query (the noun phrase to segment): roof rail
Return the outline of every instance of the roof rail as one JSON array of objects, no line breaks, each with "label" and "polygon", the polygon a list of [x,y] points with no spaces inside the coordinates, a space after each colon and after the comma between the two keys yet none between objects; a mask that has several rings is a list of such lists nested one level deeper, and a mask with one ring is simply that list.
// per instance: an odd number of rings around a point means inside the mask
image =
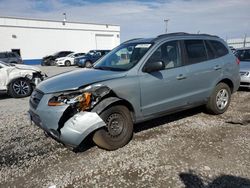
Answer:
[{"label": "roof rail", "polygon": [[177,36],[182,36],[180,35],[189,36],[206,36],[215,37],[219,38],[219,37],[215,35],[203,34],[192,34],[184,32],[177,32],[175,33],[163,34],[156,37],[155,40],[166,37]]},{"label": "roof rail", "polygon": [[133,38],[135,39],[131,39],[123,42],[124,43],[130,42],[135,40],[144,39],[142,38]]},{"label": "roof rail", "polygon": [[183,32],[177,32],[173,33],[163,34],[157,36],[157,38],[159,38],[171,36],[185,35],[189,35],[189,33]]}]

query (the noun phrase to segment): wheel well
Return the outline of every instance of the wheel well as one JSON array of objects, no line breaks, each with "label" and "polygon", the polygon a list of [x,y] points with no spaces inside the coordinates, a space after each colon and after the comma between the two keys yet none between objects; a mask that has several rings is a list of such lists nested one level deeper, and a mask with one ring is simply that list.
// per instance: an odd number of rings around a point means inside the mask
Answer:
[{"label": "wheel well", "polygon": [[233,92],[234,88],[233,82],[229,79],[225,79],[221,80],[218,84],[220,83],[224,83],[228,85],[231,91],[231,94]]},{"label": "wheel well", "polygon": [[134,122],[135,120],[135,115],[133,106],[127,101],[123,99],[118,101],[117,101],[111,104],[110,106],[118,105],[122,105],[127,107],[131,114],[132,121]]}]

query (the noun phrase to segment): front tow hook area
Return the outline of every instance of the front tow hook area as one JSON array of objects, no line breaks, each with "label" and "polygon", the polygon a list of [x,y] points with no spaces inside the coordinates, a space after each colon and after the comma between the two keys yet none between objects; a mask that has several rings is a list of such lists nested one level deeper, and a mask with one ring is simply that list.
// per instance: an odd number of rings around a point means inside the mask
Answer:
[{"label": "front tow hook area", "polygon": [[59,142],[61,142],[59,138],[60,138],[60,133],[57,131],[53,129],[49,129],[47,133],[48,133],[48,135],[54,139]]}]

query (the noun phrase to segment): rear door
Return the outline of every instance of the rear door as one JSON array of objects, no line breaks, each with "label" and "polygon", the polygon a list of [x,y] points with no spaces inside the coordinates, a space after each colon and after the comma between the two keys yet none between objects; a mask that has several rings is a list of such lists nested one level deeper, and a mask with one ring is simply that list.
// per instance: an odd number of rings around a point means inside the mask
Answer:
[{"label": "rear door", "polygon": [[223,61],[217,57],[216,53],[210,41],[204,40],[184,40],[182,43],[182,50],[185,55],[185,62],[188,72],[187,76],[189,79],[189,97],[188,99],[189,103],[195,103],[205,101],[209,96],[214,88],[215,82],[220,78],[222,73]]},{"label": "rear door", "polygon": [[187,72],[186,67],[182,65],[180,46],[178,41],[169,41],[171,42],[166,42],[159,46],[153,53],[147,61],[146,64],[154,62],[161,61],[165,64],[165,69],[157,72],[148,73],[144,72],[140,72],[139,78],[141,91],[141,110],[143,115],[146,116],[155,114],[165,112],[171,109],[176,109],[182,106],[185,106],[187,102],[186,98],[187,96],[186,94],[189,86],[187,76],[186,78]]}]

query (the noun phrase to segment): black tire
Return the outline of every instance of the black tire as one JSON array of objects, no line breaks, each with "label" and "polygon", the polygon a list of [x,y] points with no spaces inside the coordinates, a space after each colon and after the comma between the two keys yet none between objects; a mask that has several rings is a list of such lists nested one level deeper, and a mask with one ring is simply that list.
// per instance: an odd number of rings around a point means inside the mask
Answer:
[{"label": "black tire", "polygon": [[65,60],[65,66],[71,66],[71,62],[67,60],[66,62]]},{"label": "black tire", "polygon": [[93,138],[94,143],[101,148],[108,150],[115,150],[127,144],[131,139],[133,135],[133,123],[130,115],[130,111],[124,106],[118,105],[117,106],[113,106],[109,108],[100,114],[100,116],[107,125],[105,127],[98,130],[94,133]]},{"label": "black tire", "polygon": [[18,98],[30,96],[33,90],[33,88],[31,84],[28,80],[20,78],[21,79],[17,79],[10,83],[8,90],[9,95],[14,98]]},{"label": "black tire", "polygon": [[12,61],[12,62],[9,63],[11,64],[17,64],[17,62],[16,61]]},{"label": "black tire", "polygon": [[85,64],[86,69],[87,68],[91,68],[92,66],[92,62],[90,61],[86,61]]},{"label": "black tire", "polygon": [[209,113],[216,115],[224,113],[228,108],[230,103],[231,97],[231,91],[228,85],[224,83],[219,83],[215,88],[208,101],[206,105],[206,108]]}]

